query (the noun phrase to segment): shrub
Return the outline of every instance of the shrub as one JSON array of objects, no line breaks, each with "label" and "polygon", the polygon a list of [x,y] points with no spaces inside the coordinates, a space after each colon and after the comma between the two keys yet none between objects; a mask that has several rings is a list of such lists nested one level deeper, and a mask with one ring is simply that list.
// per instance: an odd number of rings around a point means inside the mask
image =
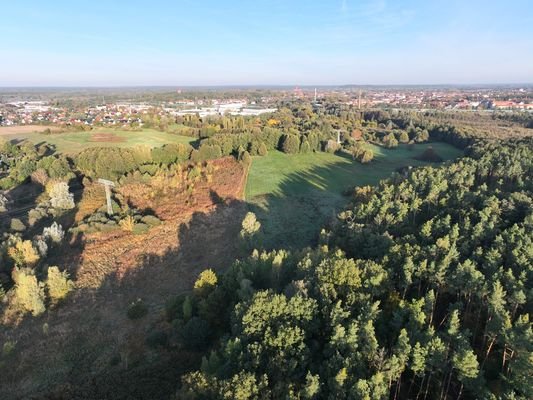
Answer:
[{"label": "shrub", "polygon": [[143,234],[147,232],[150,228],[150,226],[144,223],[136,223],[134,228],[132,232],[134,233],[132,234]]},{"label": "shrub", "polygon": [[12,273],[12,277],[15,283],[14,292],[14,301],[21,312],[29,312],[34,316],[40,315],[45,311],[44,298],[44,290],[42,284],[40,284],[32,271],[28,269],[19,269],[16,266]]},{"label": "shrub", "polygon": [[415,141],[419,143],[421,142],[425,142],[429,140],[429,134],[427,130],[422,130],[424,131],[421,131],[416,134]]},{"label": "shrub", "polygon": [[252,159],[248,151],[244,151],[241,156],[241,160],[244,165],[247,166],[251,164]]},{"label": "shrub", "polygon": [[49,298],[52,304],[56,304],[67,296],[74,286],[73,282],[69,278],[69,274],[65,271],[61,272],[57,266],[52,266],[48,268],[47,275],[46,285],[48,293]]},{"label": "shrub", "polygon": [[409,136],[407,132],[406,131],[402,131],[398,138],[398,140],[400,143],[404,143],[404,144],[409,142]]},{"label": "shrub", "polygon": [[261,142],[257,151],[257,154],[260,156],[266,156],[268,152],[268,150],[265,144],[266,143]]},{"label": "shrub", "polygon": [[19,219],[17,218],[13,218],[10,223],[10,229],[15,232],[23,232],[26,228],[26,227],[23,222]]},{"label": "shrub", "polygon": [[40,257],[37,249],[35,248],[30,240],[25,240],[17,239],[13,246],[8,249],[8,254],[14,261],[16,266],[28,266],[30,267],[34,265],[38,262]]},{"label": "shrub", "polygon": [[46,257],[48,250],[48,246],[46,242],[42,239],[40,238],[34,241],[34,245],[37,249],[41,257]]},{"label": "shrub", "polygon": [[131,232],[133,232],[136,224],[134,217],[130,215],[127,216],[121,220],[120,220],[119,224],[123,230]]},{"label": "shrub", "polygon": [[240,232],[241,238],[246,238],[250,237],[254,235],[258,232],[261,227],[261,223],[257,220],[256,215],[252,212],[248,212],[242,222],[242,228]]},{"label": "shrub", "polygon": [[9,201],[8,200],[1,192],[0,194],[0,212],[3,212],[7,211],[7,205]]},{"label": "shrub", "polygon": [[300,147],[300,153],[308,153],[312,150],[311,149],[309,142],[307,140],[303,140]]},{"label": "shrub", "polygon": [[46,209],[39,206],[38,207],[29,211],[28,216],[28,222],[31,227],[41,219],[47,216],[48,214]]},{"label": "shrub", "polygon": [[42,186],[45,186],[49,179],[49,177],[45,169],[41,168],[39,168],[31,174],[31,178],[32,182],[39,184]]},{"label": "shrub", "polygon": [[141,221],[146,224],[150,226],[157,226],[161,224],[161,220],[155,216],[151,215],[146,215],[141,218]]},{"label": "shrub", "polygon": [[148,309],[147,307],[141,299],[137,299],[137,300],[131,303],[128,308],[127,313],[128,318],[132,320],[139,319],[143,317],[148,314]]},{"label": "shrub", "polygon": [[442,162],[443,160],[435,151],[430,145],[423,153],[416,157],[414,157],[415,159],[428,162]]},{"label": "shrub", "polygon": [[291,154],[295,154],[299,152],[300,146],[300,140],[298,136],[292,134],[288,134],[283,137],[282,142],[281,150],[285,153]]},{"label": "shrub", "polygon": [[359,158],[360,162],[364,164],[370,162],[373,158],[373,154],[372,150],[368,150],[370,149],[366,150],[361,154]]},{"label": "shrub", "polygon": [[48,174],[49,174],[50,178],[57,179],[63,179],[69,177],[74,176],[71,170],[67,159],[63,156],[58,158],[54,157],[54,159],[51,164],[47,170]]},{"label": "shrub", "polygon": [[68,184],[65,182],[58,182],[51,185],[49,192],[50,198],[50,202],[53,208],[66,210],[71,209],[75,207],[73,194],[70,193]]},{"label": "shrub", "polygon": [[391,133],[387,135],[382,139],[383,144],[388,148],[394,148],[398,146],[398,141],[394,135],[395,134]]},{"label": "shrub", "polygon": [[54,243],[60,243],[63,239],[65,234],[63,230],[61,225],[54,221],[50,227],[44,227],[43,232],[42,236],[43,236],[45,240],[49,239]]},{"label": "shrub", "polygon": [[202,296],[206,295],[209,292],[217,285],[218,280],[215,272],[211,269],[207,269],[202,271],[199,276],[194,285],[194,292]]}]

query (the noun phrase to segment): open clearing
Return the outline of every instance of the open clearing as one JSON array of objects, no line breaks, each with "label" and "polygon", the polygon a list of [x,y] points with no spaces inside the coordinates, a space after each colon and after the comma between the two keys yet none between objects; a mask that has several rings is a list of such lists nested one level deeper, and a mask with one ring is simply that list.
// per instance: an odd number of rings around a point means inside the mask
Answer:
[{"label": "open clearing", "polygon": [[[23,130],[17,131],[8,130],[12,127],[0,128],[0,134],[3,138],[13,140],[29,140],[35,144],[48,143],[54,146],[59,153],[71,154],[79,152],[89,147],[99,147],[103,146],[112,147],[129,147],[139,145],[145,145],[151,147],[155,147],[170,143],[193,143],[196,139],[191,137],[172,134],[151,129],[146,129],[139,131],[116,130],[109,128],[100,128],[85,132],[71,132],[47,134],[35,132],[35,129],[29,131],[30,126],[25,126]],[[46,127],[34,126],[37,128],[48,128]]]},{"label": "open clearing", "polygon": [[402,166],[439,165],[412,159],[431,146],[444,161],[461,156],[463,152],[445,143],[415,144],[410,151],[408,145],[402,145],[395,149],[387,149],[373,145],[367,145],[374,151],[374,159],[371,163],[364,165],[354,161],[348,156],[325,153],[316,153],[289,155],[274,150],[264,157],[254,157],[249,173],[245,194],[251,210],[255,212],[262,224],[266,247],[302,247],[312,244],[316,238],[320,228],[335,220],[336,213],[346,202],[343,192],[351,190],[355,186],[374,185]]},{"label": "open clearing", "polygon": [[40,125],[16,125],[12,126],[4,126],[0,127],[0,136],[11,135],[19,135],[40,132],[42,132],[51,127]]}]

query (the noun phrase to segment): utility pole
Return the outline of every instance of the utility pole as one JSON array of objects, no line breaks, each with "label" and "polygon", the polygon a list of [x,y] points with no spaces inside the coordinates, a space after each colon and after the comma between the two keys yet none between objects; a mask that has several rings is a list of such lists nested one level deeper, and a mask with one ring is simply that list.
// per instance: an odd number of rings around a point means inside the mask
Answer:
[{"label": "utility pole", "polygon": [[315,87],[314,92],[314,101],[316,104],[317,100],[317,90]]},{"label": "utility pole", "polygon": [[361,99],[362,93],[361,89],[359,89],[358,104],[358,109],[361,110]]},{"label": "utility pole", "polygon": [[111,187],[115,187],[115,183],[109,180],[99,178],[97,182],[105,186],[105,190],[107,206],[107,211],[108,215],[113,215],[113,212],[111,200]]}]

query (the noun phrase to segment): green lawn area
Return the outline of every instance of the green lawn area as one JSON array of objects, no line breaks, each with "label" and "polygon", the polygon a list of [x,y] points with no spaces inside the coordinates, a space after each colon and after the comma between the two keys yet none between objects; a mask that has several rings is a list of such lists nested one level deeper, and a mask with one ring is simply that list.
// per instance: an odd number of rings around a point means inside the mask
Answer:
[{"label": "green lawn area", "polygon": [[[46,142],[55,146],[57,151],[61,153],[70,154],[79,152],[89,147],[129,147],[139,145],[146,145],[150,147],[155,147],[170,143],[191,143],[195,141],[195,138],[171,134],[151,129],[146,129],[139,131],[116,130],[111,128],[100,128],[85,132],[70,132],[49,134],[45,134],[36,132],[28,133],[22,133],[3,135],[3,138],[14,140],[28,140],[36,144]],[[107,140],[101,136],[108,135],[112,135],[113,140]]]},{"label": "green lawn area", "polygon": [[[349,200],[342,193],[356,186],[377,184],[380,180],[386,178],[398,168],[407,166],[436,165],[412,159],[427,148],[429,144],[416,144],[410,151],[406,144],[392,150],[368,144],[374,152],[374,161],[365,165],[352,161],[351,157],[326,153],[317,153],[288,155],[274,150],[264,157],[254,157],[248,178],[245,195],[251,210],[255,212],[263,225],[266,247],[279,247],[283,246],[302,247],[313,243],[320,229],[335,217],[337,213]],[[440,157],[446,160],[461,156],[463,152],[445,143],[432,143],[431,146]]]}]

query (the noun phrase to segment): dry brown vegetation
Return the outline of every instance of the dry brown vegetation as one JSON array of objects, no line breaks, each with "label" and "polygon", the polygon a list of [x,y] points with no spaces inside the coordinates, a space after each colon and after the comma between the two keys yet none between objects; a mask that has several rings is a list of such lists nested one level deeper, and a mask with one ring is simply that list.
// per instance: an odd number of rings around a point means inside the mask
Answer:
[{"label": "dry brown vegetation", "polygon": [[[105,398],[118,386],[128,388],[128,384],[154,373],[166,377],[161,381],[169,383],[167,387],[159,381],[145,383],[155,398],[174,389],[180,373],[196,359],[188,353],[159,352],[145,344],[146,333],[154,329],[168,327],[164,314],[164,303],[172,296],[192,289],[195,279],[207,266],[216,270],[227,267],[240,252],[237,239],[246,207],[240,200],[244,189],[245,168],[231,158],[214,161],[214,176],[211,182],[201,181],[194,187],[193,202],[187,202],[187,193],[172,194],[156,201],[147,201],[136,195],[131,187],[125,187],[122,193],[139,207],[149,207],[165,222],[142,235],[137,235],[121,230],[72,238],[50,262],[67,266],[76,288],[60,307],[43,317],[26,318],[18,322],[3,320],[11,329],[4,329],[5,339],[17,344],[11,360],[0,366],[0,383],[4,399],[25,398],[36,395],[66,398]],[[78,210],[79,215],[89,213],[102,199],[95,188],[88,187]],[[149,311],[147,316],[135,321],[128,320],[127,307],[138,298],[142,299]]]},{"label": "dry brown vegetation", "polygon": [[117,135],[113,133],[102,132],[100,133],[96,133],[91,135],[90,141],[93,142],[125,142],[126,138],[125,137],[117,136]]},{"label": "dry brown vegetation", "polygon": [[61,129],[48,126],[38,125],[17,125],[15,126],[10,126],[0,127],[0,136],[5,135],[21,134],[37,132],[42,132],[48,129],[54,130],[55,129]]}]

